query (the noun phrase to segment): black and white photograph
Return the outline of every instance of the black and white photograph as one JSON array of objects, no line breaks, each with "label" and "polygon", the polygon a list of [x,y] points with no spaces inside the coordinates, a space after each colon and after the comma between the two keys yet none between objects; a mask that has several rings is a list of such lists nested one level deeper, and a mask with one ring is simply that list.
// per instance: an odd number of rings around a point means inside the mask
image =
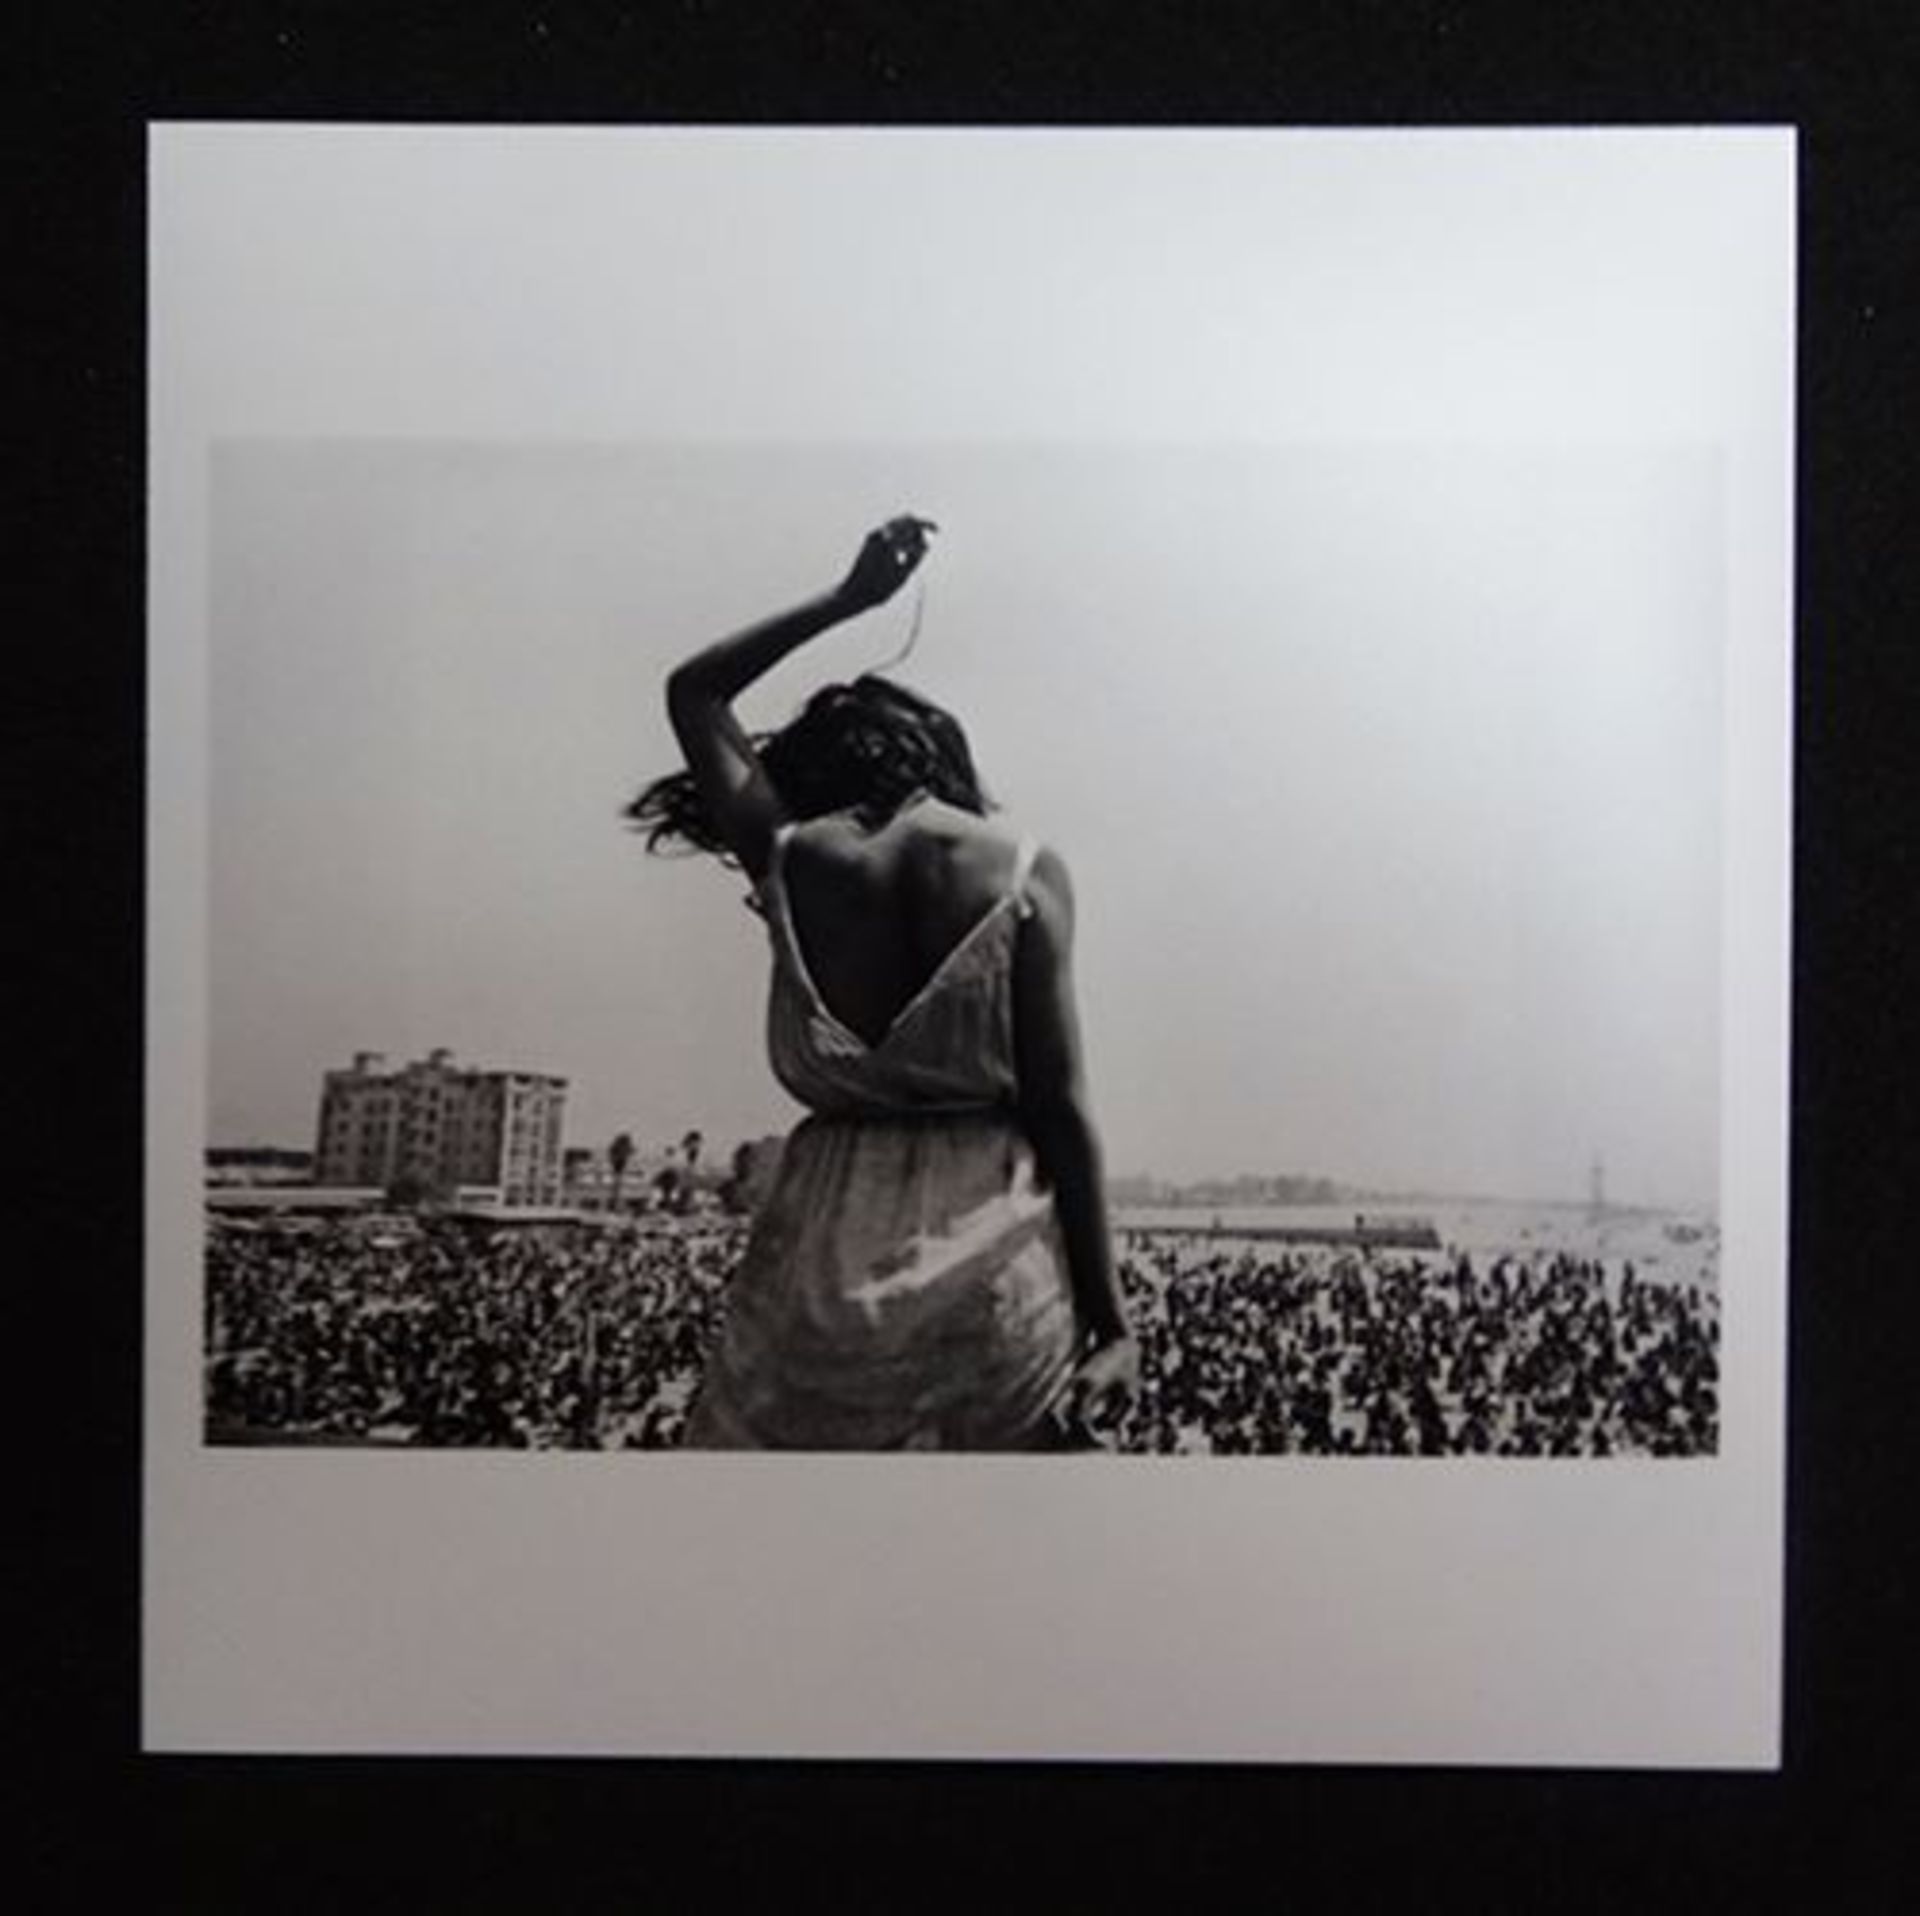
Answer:
[{"label": "black and white photograph", "polygon": [[1170,1452],[1602,1457],[1711,1455],[1718,1427],[1717,1112],[1723,512],[1715,457],[1656,449],[1315,448],[557,449],[239,444],[214,455],[206,1411],[209,1442]]},{"label": "black and white photograph", "polygon": [[[1778,1735],[1792,136],[1768,130],[1469,134],[793,133],[175,126],[155,129],[152,548],[154,811],[150,1000],[148,1735],[165,1747],[1764,1765]],[[1045,1626],[1046,1595],[1101,1588],[1100,1622],[1064,1648]]]}]

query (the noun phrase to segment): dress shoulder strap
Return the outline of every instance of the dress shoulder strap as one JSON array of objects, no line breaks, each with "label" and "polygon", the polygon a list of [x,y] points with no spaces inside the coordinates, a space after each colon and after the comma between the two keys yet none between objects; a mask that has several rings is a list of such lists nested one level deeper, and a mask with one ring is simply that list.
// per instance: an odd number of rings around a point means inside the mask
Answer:
[{"label": "dress shoulder strap", "polygon": [[1023,835],[1019,842],[1009,890],[1017,914],[1023,918],[1031,916],[1034,908],[1027,891],[1028,881],[1039,850],[1039,841],[1031,835]]}]

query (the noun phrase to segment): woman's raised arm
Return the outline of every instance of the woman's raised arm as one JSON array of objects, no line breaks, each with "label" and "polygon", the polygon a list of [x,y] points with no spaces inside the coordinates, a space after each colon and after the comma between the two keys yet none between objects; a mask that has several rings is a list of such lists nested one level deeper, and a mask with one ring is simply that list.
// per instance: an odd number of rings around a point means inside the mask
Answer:
[{"label": "woman's raised arm", "polygon": [[764,874],[775,832],[784,818],[780,800],[732,706],[733,699],[809,638],[890,598],[923,559],[932,522],[907,515],[893,519],[867,537],[846,577],[836,587],[702,649],[673,669],[665,686],[669,717],[708,814],[729,850],[756,883]]}]

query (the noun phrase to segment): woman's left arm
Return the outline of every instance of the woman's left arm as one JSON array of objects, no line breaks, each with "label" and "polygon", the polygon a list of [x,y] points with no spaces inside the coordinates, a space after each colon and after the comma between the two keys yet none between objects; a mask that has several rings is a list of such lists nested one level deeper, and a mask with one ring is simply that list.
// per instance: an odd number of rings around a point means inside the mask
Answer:
[{"label": "woman's left arm", "polygon": [[1027,888],[1033,911],[1022,923],[1014,964],[1016,1046],[1021,1120],[1053,1195],[1084,1340],[1073,1388],[1074,1409],[1084,1414],[1131,1393],[1137,1381],[1138,1358],[1115,1268],[1104,1188],[1103,1154],[1087,1091],[1071,967],[1074,909],[1067,869],[1057,855],[1044,849],[1035,860]]}]

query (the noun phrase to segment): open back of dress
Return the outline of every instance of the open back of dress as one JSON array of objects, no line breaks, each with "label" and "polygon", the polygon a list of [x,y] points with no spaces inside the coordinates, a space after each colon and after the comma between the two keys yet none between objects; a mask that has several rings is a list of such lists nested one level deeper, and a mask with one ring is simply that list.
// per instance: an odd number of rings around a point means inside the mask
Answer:
[{"label": "open back of dress", "polygon": [[1038,1184],[1031,1148],[1018,1124],[1012,969],[1034,846],[1023,840],[1010,883],[873,1043],[837,1019],[816,991],[794,928],[784,875],[788,827],[777,836],[759,895],[773,949],[767,1037],[773,1070],[812,1114],[794,1130],[729,1291],[726,1327],[708,1366],[685,1440],[690,1447],[1010,1449],[1030,1444],[1072,1369],[1076,1324],[1052,1199]]}]

